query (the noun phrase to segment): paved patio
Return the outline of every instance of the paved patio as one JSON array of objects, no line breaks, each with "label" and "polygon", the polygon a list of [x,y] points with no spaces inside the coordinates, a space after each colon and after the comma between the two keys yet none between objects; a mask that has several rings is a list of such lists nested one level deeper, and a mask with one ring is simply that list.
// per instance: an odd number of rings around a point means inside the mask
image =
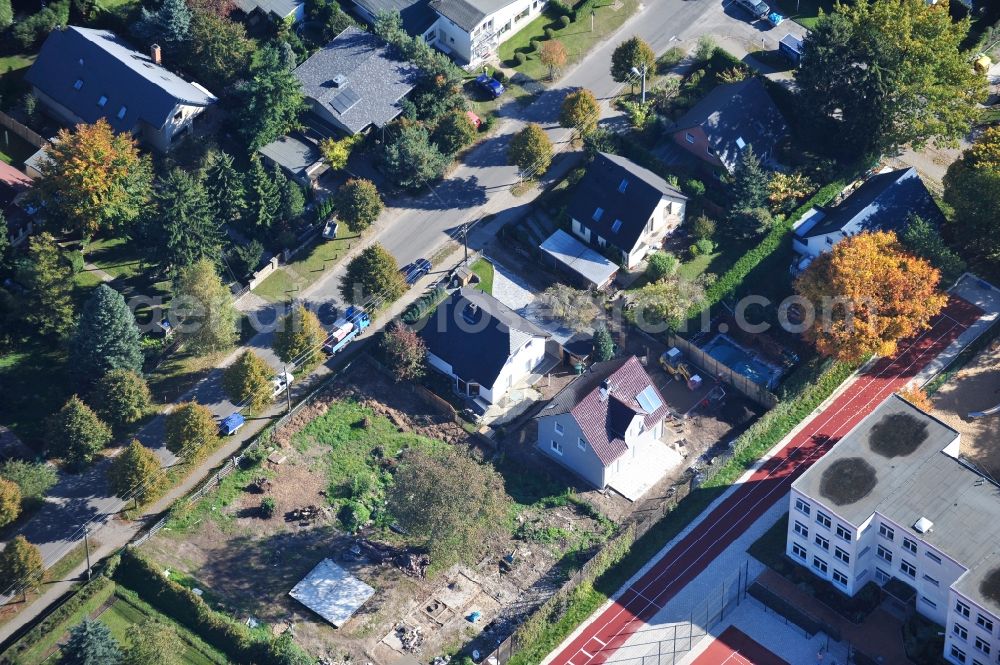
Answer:
[{"label": "paved patio", "polygon": [[[636,502],[641,497],[671,470],[677,468],[683,461],[682,455],[665,441],[657,441],[644,450],[641,457],[634,457],[628,460],[620,475],[609,487],[631,501]],[[669,438],[671,434],[665,433],[665,437]]]}]

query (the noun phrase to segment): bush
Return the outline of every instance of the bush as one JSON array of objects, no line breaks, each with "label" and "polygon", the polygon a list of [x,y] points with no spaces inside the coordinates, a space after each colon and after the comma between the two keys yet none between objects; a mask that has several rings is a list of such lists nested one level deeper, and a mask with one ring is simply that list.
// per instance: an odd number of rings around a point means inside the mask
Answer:
[{"label": "bush", "polygon": [[276,503],[274,497],[265,497],[261,502],[259,508],[261,517],[264,519],[269,519],[274,516],[276,509]]},{"label": "bush", "polygon": [[528,52],[537,52],[539,47],[540,40],[536,37],[534,37],[529,40],[528,48]]},{"label": "bush", "polygon": [[516,65],[522,65],[526,62],[527,58],[524,52],[519,51],[514,54],[514,61]]},{"label": "bush", "polygon": [[493,72],[492,77],[495,80],[505,85],[508,83],[509,77],[503,71],[499,69],[495,69]]},{"label": "bush", "polygon": [[707,62],[715,53],[717,49],[717,45],[711,37],[703,36],[699,38],[694,54],[695,60],[702,62]]},{"label": "bush", "polygon": [[485,117],[486,118],[481,118],[482,122],[479,129],[480,133],[486,133],[493,129],[497,121],[496,115],[490,114]]},{"label": "bush", "polygon": [[710,239],[706,238],[702,238],[697,241],[695,245],[701,254],[710,254],[714,251],[715,247],[714,243]]},{"label": "bush", "polygon": [[409,325],[413,325],[436,307],[446,296],[447,292],[444,286],[439,285],[431,292],[422,296],[405,310],[401,318],[403,322]]},{"label": "bush", "polygon": [[543,32],[544,35],[547,40],[550,40],[554,38],[555,32],[551,27],[546,27]]},{"label": "bush", "polygon": [[691,244],[688,248],[689,257],[693,259],[697,257],[701,254],[701,251],[697,245],[698,244]]},{"label": "bush", "polygon": [[551,0],[548,6],[547,10],[551,15],[568,18],[573,11],[569,4],[560,0]]},{"label": "bush", "polygon": [[569,15],[564,14],[559,17],[559,22],[561,27],[564,28],[570,24],[571,20]]},{"label": "bush", "polygon": [[667,252],[659,251],[654,253],[649,257],[645,273],[651,282],[655,282],[667,276],[674,274],[679,266],[679,262],[675,256]]},{"label": "bush", "polygon": [[711,239],[714,235],[716,231],[716,222],[703,214],[696,218],[692,224],[691,233],[697,240],[706,239]]},{"label": "bush", "polygon": [[368,523],[371,517],[371,511],[363,504],[353,500],[345,503],[338,513],[338,518],[347,530],[352,533],[357,531]]},{"label": "bush", "polygon": [[678,47],[672,47],[657,59],[657,73],[664,74],[681,62],[685,56],[685,51]]},{"label": "bush", "polygon": [[698,198],[704,196],[706,189],[704,183],[697,179],[692,178],[684,181],[681,185],[682,191],[691,198]]}]

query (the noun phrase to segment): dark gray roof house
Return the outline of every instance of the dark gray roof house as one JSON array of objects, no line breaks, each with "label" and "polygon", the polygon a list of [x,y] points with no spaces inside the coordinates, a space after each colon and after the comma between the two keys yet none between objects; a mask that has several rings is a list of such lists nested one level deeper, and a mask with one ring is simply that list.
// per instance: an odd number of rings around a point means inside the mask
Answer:
[{"label": "dark gray roof house", "polygon": [[871,177],[835,206],[822,209],[809,209],[794,226],[796,250],[801,254],[814,257],[830,248],[843,238],[863,232],[880,231],[890,231],[903,232],[911,216],[918,216],[939,228],[945,221],[943,215],[915,169],[911,167],[906,169],[888,170]]},{"label": "dark gray roof house", "polygon": [[401,113],[400,101],[413,89],[418,69],[410,63],[394,60],[390,55],[387,45],[376,36],[352,26],[346,29],[294,70],[313,112],[322,120],[349,135],[361,133],[372,127],[382,127]]},{"label": "dark gray roof house", "polygon": [[39,100],[53,116],[65,124],[93,123],[100,118],[106,119],[115,131],[133,133],[158,150],[167,151],[178,137],[190,129],[193,118],[218,99],[198,83],[188,82],[159,64],[160,50],[154,46],[150,56],[136,51],[109,31],[70,26],[50,32],[38,56],[26,76]]},{"label": "dark gray roof house", "polygon": [[516,385],[544,360],[546,355],[546,342],[552,335],[506,306],[490,295],[469,287],[457,290],[442,303],[419,332],[428,348],[428,361],[431,366],[454,379],[458,392],[473,398],[479,397],[489,403],[498,403],[510,388]]},{"label": "dark gray roof house", "polygon": [[764,163],[772,162],[776,146],[790,132],[785,119],[758,78],[750,77],[740,82],[718,85],[676,122],[672,132],[676,143],[704,161],[732,172],[743,149],[749,144]]},{"label": "dark gray roof house", "polygon": [[352,0],[356,11],[365,21],[372,23],[380,12],[399,12],[404,30],[412,36],[421,36],[431,29],[438,17],[429,5],[430,0]]},{"label": "dark gray roof house", "polygon": [[280,20],[291,18],[295,22],[303,21],[305,14],[305,0],[234,0],[234,4],[243,12],[248,15],[259,13],[265,16],[270,16]]},{"label": "dark gray roof house", "polygon": [[682,221],[687,199],[683,193],[657,174],[623,157],[607,153],[598,153],[573,191],[567,211],[573,222],[573,234],[598,248],[613,247],[622,254],[622,262],[631,268],[651,250],[662,243],[663,237]]}]

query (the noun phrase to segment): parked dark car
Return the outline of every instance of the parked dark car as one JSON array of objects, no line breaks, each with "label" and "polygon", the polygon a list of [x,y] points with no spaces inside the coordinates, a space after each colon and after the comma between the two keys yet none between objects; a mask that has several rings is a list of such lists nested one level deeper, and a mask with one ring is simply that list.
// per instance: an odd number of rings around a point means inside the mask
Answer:
[{"label": "parked dark car", "polygon": [[736,6],[744,10],[755,20],[767,17],[771,10],[767,4],[761,0],[734,0]]},{"label": "parked dark car", "polygon": [[479,75],[476,79],[476,84],[488,92],[492,97],[497,98],[501,96],[505,90],[504,86],[498,81],[484,73]]},{"label": "parked dark car", "polygon": [[432,268],[431,262],[423,258],[418,259],[418,260],[403,267],[400,271],[404,276],[405,281],[409,285],[413,285],[424,276],[428,274]]}]

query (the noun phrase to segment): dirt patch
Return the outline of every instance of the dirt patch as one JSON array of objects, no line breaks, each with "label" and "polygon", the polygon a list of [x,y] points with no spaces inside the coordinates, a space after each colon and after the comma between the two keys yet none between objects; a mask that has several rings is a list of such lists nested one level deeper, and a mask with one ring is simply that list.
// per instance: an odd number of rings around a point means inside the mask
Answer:
[{"label": "dirt patch", "polygon": [[1000,413],[975,419],[969,418],[969,412],[981,412],[1000,404],[1000,341],[996,341],[972,360],[933,395],[934,415],[961,433],[961,454],[969,459],[993,478],[1000,478]]}]

